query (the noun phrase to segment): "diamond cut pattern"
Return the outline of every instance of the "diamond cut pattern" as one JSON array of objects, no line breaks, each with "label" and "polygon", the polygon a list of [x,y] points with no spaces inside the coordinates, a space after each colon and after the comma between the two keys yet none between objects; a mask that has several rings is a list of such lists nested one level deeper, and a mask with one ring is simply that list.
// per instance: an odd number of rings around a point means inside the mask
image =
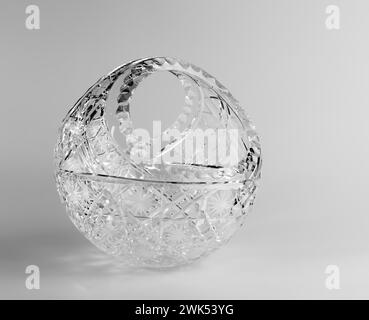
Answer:
[{"label": "diamond cut pattern", "polygon": [[[209,74],[194,65],[173,59],[158,57],[129,63],[115,70],[91,87],[69,112],[63,123],[55,151],[57,188],[72,221],[79,230],[98,247],[109,254],[121,257],[127,264],[136,265],[166,267],[187,263],[206,255],[226,243],[244,222],[244,218],[252,206],[256,191],[256,184],[260,176],[260,143],[253,126],[243,110],[227,89]],[[238,128],[242,130],[239,152],[241,161],[237,167],[217,169],[184,163],[180,165],[160,164],[153,169],[138,165],[126,156],[130,149],[123,149],[114,139],[105,118],[109,91],[115,83],[119,82],[116,114],[119,119],[129,118],[129,104],[134,90],[142,80],[157,70],[167,70],[176,75],[183,85],[186,95],[184,111],[172,126],[184,132],[193,124],[202,129],[211,128]],[[173,146],[169,143],[165,147],[167,152]],[[129,142],[127,148],[134,147]]]}]

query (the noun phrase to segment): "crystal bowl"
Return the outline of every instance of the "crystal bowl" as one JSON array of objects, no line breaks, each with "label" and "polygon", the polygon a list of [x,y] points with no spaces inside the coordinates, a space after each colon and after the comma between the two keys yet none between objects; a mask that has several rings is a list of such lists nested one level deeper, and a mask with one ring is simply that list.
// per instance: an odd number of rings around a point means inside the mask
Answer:
[{"label": "crystal bowl", "polygon": [[[254,127],[244,110],[225,87],[213,77],[198,67],[180,60],[166,57],[157,57],[132,61],[116,69],[96,82],[73,106],[63,121],[55,150],[56,181],[58,191],[73,223],[89,240],[106,253],[118,257],[127,265],[149,267],[171,267],[186,264],[206,255],[225,244],[243,224],[246,215],[252,207],[260,175],[261,163],[260,143]],[[157,138],[140,139],[131,118],[130,102],[134,90],[144,78],[157,71],[168,71],[179,79],[185,91],[184,111],[164,134],[176,132],[157,149],[154,145]],[[189,136],[192,140],[190,144],[186,144]]]}]

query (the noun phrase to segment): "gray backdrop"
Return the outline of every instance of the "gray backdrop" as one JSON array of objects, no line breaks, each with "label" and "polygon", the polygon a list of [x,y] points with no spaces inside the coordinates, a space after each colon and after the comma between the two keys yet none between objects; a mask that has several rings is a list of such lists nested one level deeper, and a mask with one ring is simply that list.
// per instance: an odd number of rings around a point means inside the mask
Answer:
[{"label": "gray backdrop", "polygon": [[[364,0],[174,1],[21,1],[1,0],[0,13],[1,57],[0,61],[1,79],[1,154],[0,289],[0,298],[193,298],[225,299],[270,298],[369,298],[368,166],[369,144],[369,65],[368,58],[369,2]],[[67,111],[92,83],[115,67],[132,59],[158,55],[172,56],[184,59],[202,67],[225,84],[247,109],[255,123],[262,140],[264,162],[262,183],[253,212],[247,219],[247,224],[226,247],[194,265],[169,271],[125,271],[116,268],[112,262],[90,244],[72,225],[59,201],[53,178],[53,150],[58,128]],[[40,7],[40,30],[29,30],[25,28],[26,8],[31,3]],[[27,290],[25,268],[32,264],[39,266],[41,274],[40,290]],[[327,30],[325,8],[331,4],[339,6],[341,18],[339,30]],[[338,265],[340,272],[340,290],[328,290],[325,286],[327,265]],[[156,112],[147,113],[141,103],[136,118],[148,123]],[[139,101],[154,104],[154,90],[142,96]],[[169,105],[155,108],[165,114],[171,114]]]}]

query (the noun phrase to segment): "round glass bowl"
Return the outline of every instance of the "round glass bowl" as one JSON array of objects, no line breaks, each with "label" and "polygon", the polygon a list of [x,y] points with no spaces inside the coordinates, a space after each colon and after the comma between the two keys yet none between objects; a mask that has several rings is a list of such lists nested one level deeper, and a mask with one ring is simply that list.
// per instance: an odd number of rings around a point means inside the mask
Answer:
[{"label": "round glass bowl", "polygon": [[[254,127],[243,109],[224,86],[213,77],[194,65],[173,58],[157,57],[132,61],[118,68],[99,80],[80,98],[63,120],[55,150],[56,176],[57,189],[73,223],[89,240],[106,253],[119,257],[126,265],[149,267],[170,267],[186,264],[206,255],[225,244],[242,225],[245,217],[253,204],[261,167],[260,143]],[[145,77],[160,71],[167,71],[176,76],[183,85],[185,96],[183,111],[169,128],[155,137],[147,137],[139,128],[135,128],[131,116],[130,103],[134,90]]]}]

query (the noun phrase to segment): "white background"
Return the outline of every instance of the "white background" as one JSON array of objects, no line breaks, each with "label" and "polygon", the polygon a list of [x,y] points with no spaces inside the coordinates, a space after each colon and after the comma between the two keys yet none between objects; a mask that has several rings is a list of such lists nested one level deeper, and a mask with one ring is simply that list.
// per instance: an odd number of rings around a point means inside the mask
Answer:
[{"label": "white background", "polygon": [[[133,299],[160,298],[219,299],[278,298],[369,298],[368,174],[369,136],[369,47],[368,43],[369,5],[367,1],[284,0],[274,1],[116,1],[7,1],[0,4],[1,69],[0,182],[1,191],[0,244],[0,298],[114,298]],[[227,246],[202,261],[187,267],[167,271],[127,270],[117,269],[112,261],[96,249],[74,228],[58,198],[53,178],[53,148],[56,141],[57,129],[68,110],[92,83],[115,67],[133,59],[157,55],[178,57],[199,65],[224,83],[247,109],[255,123],[262,139],[264,163],[262,182],[253,212],[247,219],[247,224]],[[41,14],[41,30],[25,29],[25,7],[30,4],[38,4]],[[41,274],[41,290],[27,290],[25,268],[32,264],[39,266]],[[340,7],[341,26],[340,30],[327,30],[325,9],[330,3]],[[327,264],[340,267],[340,290],[328,290],[325,285]],[[143,107],[136,117],[152,121]],[[149,95],[143,101],[153,104],[155,100]],[[156,106],[165,115],[165,107]]]}]

